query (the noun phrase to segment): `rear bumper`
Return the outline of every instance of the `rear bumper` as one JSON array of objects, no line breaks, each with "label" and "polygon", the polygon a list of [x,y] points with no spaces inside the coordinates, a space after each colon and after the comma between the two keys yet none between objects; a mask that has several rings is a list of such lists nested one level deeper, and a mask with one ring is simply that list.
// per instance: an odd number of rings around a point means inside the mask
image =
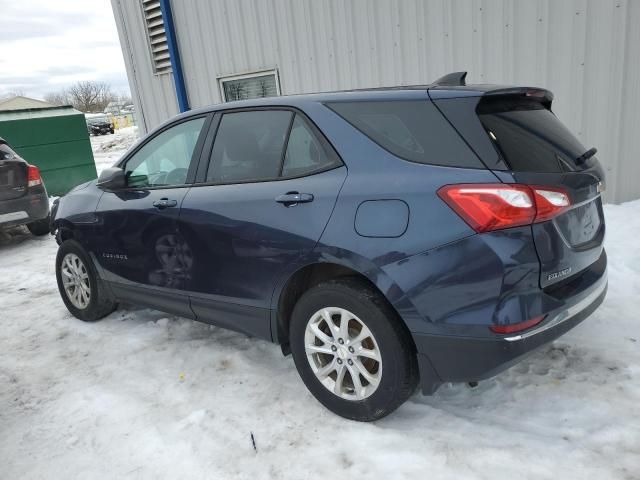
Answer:
[{"label": "rear bumper", "polygon": [[533,328],[522,333],[486,338],[420,334],[412,335],[416,344],[421,374],[422,390],[424,394],[432,394],[443,382],[465,382],[481,380],[493,376],[518,362],[540,347],[553,341],[584,320],[603,302],[608,288],[606,270],[596,282],[583,291],[566,300],[563,308],[548,313],[545,321]]},{"label": "rear bumper", "polygon": [[40,193],[28,193],[19,198],[0,201],[0,228],[5,228],[29,223],[38,220],[46,218],[49,214],[49,201],[46,192]]}]

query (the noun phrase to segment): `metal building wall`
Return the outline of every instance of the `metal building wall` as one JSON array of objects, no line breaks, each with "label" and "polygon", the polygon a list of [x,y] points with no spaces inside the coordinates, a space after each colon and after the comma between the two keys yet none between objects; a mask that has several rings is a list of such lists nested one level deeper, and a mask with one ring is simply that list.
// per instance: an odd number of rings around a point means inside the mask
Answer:
[{"label": "metal building wall", "polygon": [[[640,143],[635,139],[640,133],[640,0],[180,0],[171,2],[191,108],[221,102],[217,77],[277,67],[282,94],[392,85],[428,83],[445,73],[458,70],[469,70],[468,83],[522,84],[546,87],[555,93],[554,112],[579,136],[587,147],[596,146],[608,174],[607,200],[619,202],[640,197]],[[143,128],[150,129],[178,111],[172,76],[153,74],[138,0],[112,0],[134,99],[144,118]]]}]

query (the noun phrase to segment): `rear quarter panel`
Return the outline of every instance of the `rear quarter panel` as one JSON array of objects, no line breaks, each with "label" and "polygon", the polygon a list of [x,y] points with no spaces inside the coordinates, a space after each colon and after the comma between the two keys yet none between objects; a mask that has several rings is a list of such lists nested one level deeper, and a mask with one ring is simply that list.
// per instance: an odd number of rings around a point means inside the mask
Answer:
[{"label": "rear quarter panel", "polygon": [[[306,262],[331,262],[347,266],[363,274],[378,287],[401,315],[411,330],[423,330],[427,317],[423,302],[418,309],[419,297],[417,287],[425,288],[425,281],[432,279],[434,272],[412,268],[399,268],[415,261],[415,256],[474,235],[474,231],[437,196],[437,190],[444,185],[455,183],[488,183],[497,181],[496,175],[485,169],[467,169],[419,164],[400,159],[379,146],[328,108],[320,104],[309,104],[304,110],[321,129],[340,154],[348,169],[348,175],[342,188],[332,216],[317,246]],[[406,230],[400,236],[366,237],[358,234],[355,225],[358,208],[366,201],[399,200],[407,204],[409,220]],[[368,215],[369,220],[377,223],[371,230],[384,231],[384,223],[389,222],[389,230],[395,230],[396,219],[386,217],[381,209],[381,216]],[[448,268],[445,258],[440,258],[439,273]],[[475,154],[470,149],[468,155]]]}]

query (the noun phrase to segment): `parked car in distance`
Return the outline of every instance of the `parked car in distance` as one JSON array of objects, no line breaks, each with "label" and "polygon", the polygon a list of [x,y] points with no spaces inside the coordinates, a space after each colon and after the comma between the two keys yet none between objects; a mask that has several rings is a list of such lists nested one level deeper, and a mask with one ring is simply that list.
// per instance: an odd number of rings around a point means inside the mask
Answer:
[{"label": "parked car in distance", "polygon": [[26,225],[32,234],[39,236],[49,233],[49,201],[44,183],[41,177],[38,167],[29,164],[16,153],[3,138],[0,138],[0,229],[22,225]]},{"label": "parked car in distance", "polygon": [[86,119],[88,131],[90,135],[100,135],[113,134],[115,130],[113,123],[108,115],[96,114],[97,115],[85,114]]},{"label": "parked car in distance", "polygon": [[580,323],[603,301],[607,286],[602,192],[604,177],[594,149],[587,150],[551,112],[552,94],[541,88],[465,85],[463,72],[444,77],[432,85],[277,97],[228,103],[180,114],[144,137],[116,165],[53,204],[53,224],[59,246],[55,269],[60,293],[69,311],[81,320],[94,321],[112,312],[119,302],[129,302],[232,329],[281,344],[284,354],[292,353],[297,370],[311,393],[330,410],[347,418],[364,421],[379,419],[401,405],[418,386],[429,395],[445,382],[471,382],[491,377]]}]

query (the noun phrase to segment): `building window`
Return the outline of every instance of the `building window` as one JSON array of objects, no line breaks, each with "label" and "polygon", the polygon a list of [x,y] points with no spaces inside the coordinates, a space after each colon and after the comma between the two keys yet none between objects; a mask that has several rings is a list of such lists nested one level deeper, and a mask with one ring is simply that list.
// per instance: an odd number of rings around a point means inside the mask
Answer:
[{"label": "building window", "polygon": [[275,70],[251,73],[243,75],[228,76],[219,79],[223,101],[231,101],[276,96],[280,95],[280,88],[277,73]]},{"label": "building window", "polygon": [[144,20],[154,73],[157,74],[163,74],[172,72],[171,63],[164,24],[159,0],[141,0],[142,11]]}]

